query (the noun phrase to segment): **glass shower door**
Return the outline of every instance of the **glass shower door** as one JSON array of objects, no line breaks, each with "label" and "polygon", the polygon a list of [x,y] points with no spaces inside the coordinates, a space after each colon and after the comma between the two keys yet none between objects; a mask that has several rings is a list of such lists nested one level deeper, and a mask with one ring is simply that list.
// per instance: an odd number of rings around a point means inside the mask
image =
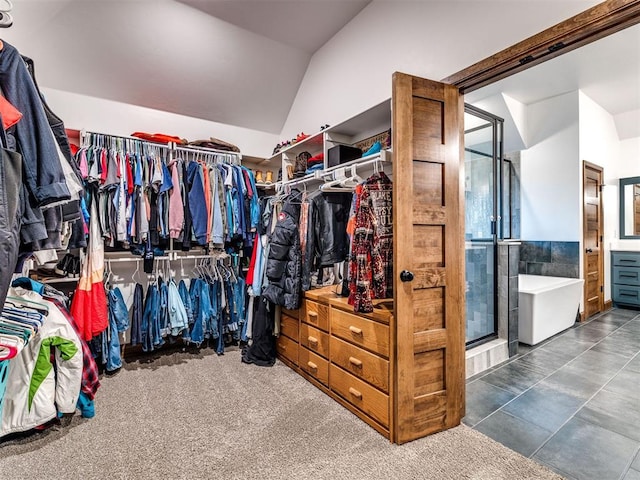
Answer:
[{"label": "glass shower door", "polygon": [[496,292],[497,280],[497,268],[496,255],[499,202],[498,185],[501,150],[500,128],[499,119],[470,106],[465,106],[465,236],[466,284],[466,345],[477,344],[497,336]]}]

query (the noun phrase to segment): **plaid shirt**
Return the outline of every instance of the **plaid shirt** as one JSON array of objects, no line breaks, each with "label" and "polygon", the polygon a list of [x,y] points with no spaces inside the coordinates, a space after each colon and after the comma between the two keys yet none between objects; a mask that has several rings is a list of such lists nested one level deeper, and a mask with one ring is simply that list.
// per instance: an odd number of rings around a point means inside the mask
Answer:
[{"label": "plaid shirt", "polygon": [[355,225],[349,269],[349,304],[353,305],[356,312],[373,312],[373,307],[372,299],[389,298],[393,297],[393,234],[392,211],[392,181],[382,172],[373,175],[364,183],[356,208]]},{"label": "plaid shirt", "polygon": [[98,368],[89,347],[87,343],[78,332],[78,328],[73,317],[63,303],[58,299],[44,295],[44,298],[57,307],[77,333],[81,343],[83,352],[83,367],[81,387],[81,391],[85,393],[90,400],[93,400],[97,391],[100,386]]}]

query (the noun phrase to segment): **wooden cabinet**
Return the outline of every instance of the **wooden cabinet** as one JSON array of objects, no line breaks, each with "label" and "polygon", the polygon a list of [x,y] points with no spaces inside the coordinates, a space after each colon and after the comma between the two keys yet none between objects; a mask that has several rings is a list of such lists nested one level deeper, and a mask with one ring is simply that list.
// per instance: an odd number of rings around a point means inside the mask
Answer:
[{"label": "wooden cabinet", "polygon": [[458,425],[464,415],[465,400],[464,269],[464,238],[462,152],[463,99],[455,87],[396,72],[393,76],[391,101],[379,105],[351,120],[313,136],[276,156],[286,167],[303,148],[313,154],[326,150],[334,143],[349,143],[391,127],[393,156],[392,160],[394,253],[393,259],[394,293],[391,310],[376,309],[370,314],[355,313],[344,298],[336,297],[333,286],[306,291],[300,310],[289,317],[298,319],[299,333],[295,363],[291,360],[294,347],[286,340],[277,344],[279,357],[309,381],[393,442],[403,443]]},{"label": "wooden cabinet", "polygon": [[622,251],[612,251],[612,301],[617,306],[640,307],[640,252]]}]

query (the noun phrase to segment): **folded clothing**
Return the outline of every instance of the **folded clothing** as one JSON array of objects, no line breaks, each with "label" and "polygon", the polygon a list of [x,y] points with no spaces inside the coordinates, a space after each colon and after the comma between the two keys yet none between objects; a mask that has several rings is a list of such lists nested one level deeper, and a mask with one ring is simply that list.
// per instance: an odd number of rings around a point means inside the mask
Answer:
[{"label": "folded clothing", "polygon": [[305,173],[306,174],[310,174],[316,171],[318,171],[323,169],[323,163],[319,163],[312,166],[308,167]]},{"label": "folded clothing", "polygon": [[160,133],[154,133],[154,134],[143,132],[135,132],[130,135],[133,137],[152,142],[165,144],[173,142],[180,144],[186,144],[187,141],[178,137]]},{"label": "folded clothing", "polygon": [[200,146],[200,147],[211,148],[219,150],[239,153],[240,149],[235,145],[225,141],[212,137],[207,140],[198,140],[190,142],[189,141],[189,145]]},{"label": "folded clothing", "polygon": [[307,160],[307,166],[313,166],[317,164],[322,164],[324,161],[324,153],[320,153],[312,157]]}]

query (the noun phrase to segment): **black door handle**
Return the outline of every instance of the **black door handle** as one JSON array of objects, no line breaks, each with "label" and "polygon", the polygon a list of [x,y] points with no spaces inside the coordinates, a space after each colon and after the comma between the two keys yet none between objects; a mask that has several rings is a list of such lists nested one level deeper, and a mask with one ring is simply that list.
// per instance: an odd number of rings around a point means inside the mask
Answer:
[{"label": "black door handle", "polygon": [[586,253],[592,253],[593,251],[591,248],[587,248],[586,251]]},{"label": "black door handle", "polygon": [[400,280],[403,282],[409,282],[413,280],[414,279],[414,275],[411,271],[403,270],[400,274]]}]

